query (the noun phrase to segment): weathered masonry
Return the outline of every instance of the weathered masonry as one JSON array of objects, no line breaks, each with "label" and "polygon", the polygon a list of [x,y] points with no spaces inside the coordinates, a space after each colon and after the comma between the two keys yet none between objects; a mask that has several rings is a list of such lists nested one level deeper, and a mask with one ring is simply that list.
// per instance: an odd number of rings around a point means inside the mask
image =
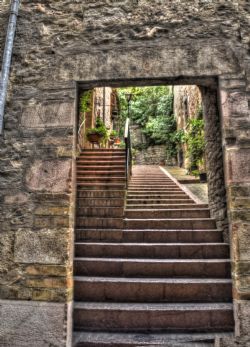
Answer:
[{"label": "weathered masonry", "polygon": [[[14,47],[8,97],[5,113],[3,134],[0,138],[0,253],[1,257],[0,270],[0,345],[16,347],[71,346],[72,318],[72,273],[74,213],[75,158],[77,81],[84,87],[105,86],[172,84],[195,84],[201,87],[207,122],[207,134],[218,172],[225,176],[232,268],[235,328],[235,339],[220,339],[216,340],[216,347],[250,346],[250,222],[249,218],[250,170],[250,120],[249,115],[250,93],[249,2],[245,0],[198,0],[186,1],[140,0],[52,1],[22,0],[17,26],[17,32]],[[8,19],[10,1],[0,1],[0,35],[1,59]],[[223,155],[212,149],[218,141],[222,141]],[[211,121],[218,126],[213,132],[209,125]],[[222,130],[222,139],[217,136],[220,126]]]}]

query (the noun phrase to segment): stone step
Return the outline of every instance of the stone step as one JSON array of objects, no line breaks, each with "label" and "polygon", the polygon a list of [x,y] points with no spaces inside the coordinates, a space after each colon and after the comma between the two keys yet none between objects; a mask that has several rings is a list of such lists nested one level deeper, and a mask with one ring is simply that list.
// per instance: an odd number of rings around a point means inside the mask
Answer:
[{"label": "stone step", "polygon": [[125,153],[125,149],[119,148],[88,148],[88,149],[86,148],[85,150],[84,148],[80,154],[89,153],[106,153],[104,152],[113,153]]},{"label": "stone step", "polygon": [[124,218],[124,228],[127,229],[184,229],[216,229],[216,223],[214,219],[208,218],[200,218],[196,219],[192,218],[184,219],[186,218],[176,219],[166,219],[168,218],[160,219],[132,219]]},{"label": "stone step", "polygon": [[118,163],[123,163],[125,160],[125,156],[107,156],[99,155],[101,156],[94,155],[93,156],[83,157],[79,157],[76,159],[77,163],[82,163],[87,161],[90,162],[95,163],[95,164],[99,162]]},{"label": "stone step", "polygon": [[[196,209],[197,205],[191,201],[189,202],[176,204],[175,200],[173,200],[172,203],[168,204],[142,204],[134,205],[130,203],[127,202],[126,210],[127,208],[128,212],[130,209],[139,210],[152,209],[150,210],[161,209],[163,210],[168,209],[181,209],[179,210],[186,209]],[[203,208],[207,208],[207,205],[199,205]]]},{"label": "stone step", "polygon": [[197,205],[196,209],[189,209],[191,208],[181,209],[146,209],[140,210],[128,208],[125,211],[125,217],[130,219],[153,219],[158,218],[156,219],[169,218],[181,219],[184,218],[209,218],[210,216],[210,210],[208,209],[199,208]]},{"label": "stone step", "polygon": [[126,155],[126,154],[125,150],[121,151],[106,151],[102,150],[104,151],[85,151],[80,154],[77,158],[77,159],[83,157],[94,157],[92,156],[101,157],[111,157],[115,156],[125,157]]},{"label": "stone step", "polygon": [[174,200],[172,199],[181,200],[188,200],[194,202],[189,196],[184,193],[182,194],[174,194],[168,193],[168,194],[164,192],[154,193],[150,192],[150,194],[148,193],[143,192],[141,193],[135,192],[137,193],[129,193],[128,191],[127,196],[127,200],[135,199],[146,200],[144,201],[155,199],[159,200],[157,199]]},{"label": "stone step", "polygon": [[166,185],[172,185],[178,187],[173,181],[169,180],[162,179],[156,180],[146,181],[140,180],[136,180],[132,179],[131,181],[130,179],[130,185],[140,185],[151,186],[163,184]]},{"label": "stone step", "polygon": [[112,198],[104,198],[98,197],[100,198],[90,198],[92,199],[86,198],[78,198],[77,201],[77,206],[80,207],[123,207],[124,209],[124,199]]},{"label": "stone step", "polygon": [[111,166],[107,164],[102,166],[94,165],[89,165],[83,166],[85,165],[79,165],[78,163],[77,168],[77,170],[84,172],[88,171],[86,172],[92,171],[96,173],[100,171],[113,172],[117,172],[121,171],[125,172],[125,163],[124,165],[116,166]]},{"label": "stone step", "polygon": [[198,332],[233,331],[234,324],[232,304],[219,303],[199,304],[201,303],[191,304],[157,304],[139,303],[135,304],[123,303],[87,303],[75,302],[74,307],[74,320],[75,330],[88,329],[95,331],[106,331],[110,332],[114,331],[133,332],[158,332],[162,331],[167,332]]},{"label": "stone step", "polygon": [[123,228],[123,218],[107,218],[87,217],[77,217],[76,222],[76,227],[79,228],[90,228],[105,229],[109,228],[116,229]]},{"label": "stone step", "polygon": [[125,195],[125,190],[100,190],[82,190],[78,189],[77,194],[78,198],[93,199],[104,198],[111,199],[116,198],[120,198],[124,199]]},{"label": "stone step", "polygon": [[100,302],[104,301],[113,302],[136,302],[134,303],[145,302],[153,303],[162,302],[230,302],[232,299],[232,284],[230,279],[175,279],[171,278],[159,279],[146,279],[97,277],[74,277],[75,301],[93,301]]},{"label": "stone step", "polygon": [[126,181],[126,179],[124,175],[123,177],[117,176],[99,176],[101,177],[95,176],[82,176],[79,174],[77,174],[76,181],[77,179],[77,183],[87,183],[91,182],[95,183],[118,182],[116,183],[122,182],[122,183]]},{"label": "stone step", "polygon": [[87,241],[94,242],[98,241],[109,242],[121,242],[138,243],[142,242],[147,243],[179,243],[177,242],[186,243],[215,243],[222,242],[222,232],[215,229],[204,229],[190,230],[186,229],[182,230],[163,230],[165,229],[153,230],[148,229],[140,230],[122,230],[121,228],[117,229],[111,228],[107,229],[89,228],[85,229],[77,228],[75,234],[76,240],[81,241]]},{"label": "stone step", "polygon": [[113,332],[111,333],[83,331],[85,332],[74,332],[74,338],[73,347],[158,347],[207,347],[214,347],[214,343],[215,337],[222,337],[233,338],[233,333],[198,333],[188,334],[175,333],[177,334],[157,333],[153,334],[147,333],[131,333]]},{"label": "stone step", "polygon": [[91,159],[91,160],[88,158],[84,158],[86,159],[79,159],[77,162],[77,167],[86,166],[94,166],[92,165],[99,166],[107,166],[105,167],[113,166],[117,167],[120,166],[124,166],[125,168],[125,160],[107,160],[109,161],[101,160]]},{"label": "stone step", "polygon": [[129,185],[128,190],[128,192],[134,192],[138,190],[139,191],[155,191],[165,191],[182,192],[183,194],[183,190],[175,186],[166,185],[152,186],[142,186],[144,185],[137,186],[133,186]]},{"label": "stone step", "polygon": [[141,198],[147,197],[148,198],[162,198],[170,196],[174,196],[177,197],[181,196],[185,197],[190,198],[186,193],[181,191],[179,192],[175,192],[171,193],[171,190],[169,191],[164,190],[160,191],[161,190],[156,191],[154,190],[148,191],[144,191],[137,190],[133,191],[128,191],[127,194],[129,200],[131,196]]},{"label": "stone step", "polygon": [[103,276],[112,277],[116,276],[125,277],[136,277],[140,278],[145,277],[186,277],[195,278],[199,277],[212,278],[226,278],[230,277],[230,260],[226,259],[154,259],[132,258],[97,258],[79,257],[74,259],[75,273],[76,276]]},{"label": "stone step", "polygon": [[[161,206],[161,205],[165,206],[169,205],[173,205],[178,206],[188,204],[194,206],[192,205],[197,205],[194,201],[188,198],[182,199],[174,199],[176,200],[170,199],[160,199],[162,198],[154,199],[153,199],[149,197],[147,198],[142,199],[138,198],[130,198],[126,200],[127,207],[128,206],[142,206],[146,207],[149,205]],[[205,207],[209,207],[208,206],[207,204],[201,204],[201,206]]]},{"label": "stone step", "polygon": [[179,259],[177,258],[188,259],[224,259],[229,258],[229,245],[224,243],[137,243],[105,243],[75,242],[75,257],[115,257],[138,258],[158,258],[163,259],[168,258]]},{"label": "stone step", "polygon": [[106,182],[102,183],[92,182],[77,182],[77,189],[79,189],[78,192],[78,194],[80,190],[85,190],[83,189],[90,190],[124,190],[125,188],[125,184],[119,183],[110,183]]},{"label": "stone step", "polygon": [[79,217],[88,217],[95,216],[100,218],[101,217],[106,217],[104,218],[113,217],[118,217],[122,218],[124,214],[124,208],[122,207],[105,207],[101,206],[103,207],[78,207],[77,210],[77,221]]},{"label": "stone step", "polygon": [[119,170],[121,171],[115,170],[117,171],[108,170],[110,169],[103,171],[105,170],[91,170],[93,171],[88,170],[88,171],[84,169],[77,169],[77,176],[84,176],[97,177],[101,176],[108,177],[106,176],[119,177],[124,177],[125,179],[125,170]]}]

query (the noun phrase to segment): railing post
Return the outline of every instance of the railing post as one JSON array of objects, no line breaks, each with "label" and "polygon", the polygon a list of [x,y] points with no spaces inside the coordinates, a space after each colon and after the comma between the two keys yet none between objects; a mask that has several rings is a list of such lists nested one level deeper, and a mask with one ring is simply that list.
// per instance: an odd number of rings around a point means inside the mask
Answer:
[{"label": "railing post", "polygon": [[126,155],[126,188],[128,188],[128,185],[130,177],[132,174],[132,146],[131,141],[129,124],[130,122],[129,118],[127,118],[125,126],[125,131],[124,136]]}]

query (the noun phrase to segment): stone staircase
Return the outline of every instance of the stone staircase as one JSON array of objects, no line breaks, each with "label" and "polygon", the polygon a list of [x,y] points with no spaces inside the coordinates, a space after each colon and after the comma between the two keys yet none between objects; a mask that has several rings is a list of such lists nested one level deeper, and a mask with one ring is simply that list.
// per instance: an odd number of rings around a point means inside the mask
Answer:
[{"label": "stone staircase", "polygon": [[141,346],[208,347],[213,346],[214,336],[228,336],[233,329],[232,294],[230,275],[229,246],[222,242],[222,233],[216,229],[215,221],[210,217],[208,206],[204,204],[197,204],[170,178],[157,167],[135,166],[126,197],[126,205],[124,211],[125,185],[125,153],[121,150],[85,150],[77,160],[77,218],[74,269],[75,273],[74,336],[74,346],[81,347],[129,347]]}]

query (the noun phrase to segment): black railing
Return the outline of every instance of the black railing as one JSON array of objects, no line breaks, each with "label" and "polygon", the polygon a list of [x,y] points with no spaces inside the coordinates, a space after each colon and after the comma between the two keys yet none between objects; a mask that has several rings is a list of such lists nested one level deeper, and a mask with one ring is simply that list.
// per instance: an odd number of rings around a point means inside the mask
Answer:
[{"label": "black railing", "polygon": [[130,120],[128,117],[126,120],[124,136],[125,145],[126,153],[126,187],[127,189],[130,178],[132,174],[132,146],[130,132]]}]

